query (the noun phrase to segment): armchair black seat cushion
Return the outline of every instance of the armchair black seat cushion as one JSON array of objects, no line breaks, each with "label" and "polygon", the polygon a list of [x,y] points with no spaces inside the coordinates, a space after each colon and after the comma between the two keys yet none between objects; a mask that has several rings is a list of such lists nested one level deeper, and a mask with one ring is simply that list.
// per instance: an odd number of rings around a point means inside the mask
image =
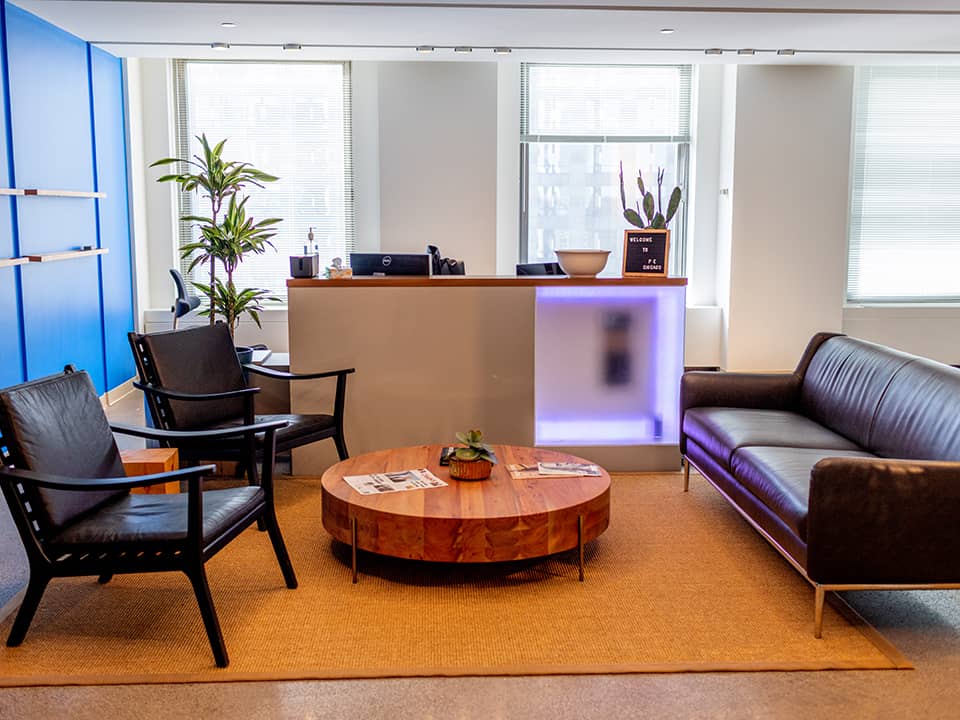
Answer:
[{"label": "armchair black seat cushion", "polygon": [[[285,548],[273,507],[272,472],[266,471],[259,485],[203,492],[202,476],[214,468],[207,466],[127,479],[111,430],[168,441],[219,439],[226,436],[262,434],[264,454],[272,468],[274,438],[279,422],[229,430],[172,433],[160,430],[109,425],[88,375],[68,368],[67,372],[0,390],[0,484],[28,556],[30,571],[28,588],[8,638],[9,647],[22,643],[48,582],[55,577],[94,575],[105,584],[114,574],[179,570],[191,580],[217,665],[226,667],[228,659],[203,564],[252,523],[263,521],[288,588],[295,588],[297,581]],[[187,481],[188,493],[168,495],[130,495],[129,489],[168,480]]]},{"label": "armchair black seat cushion", "polygon": [[681,449],[686,461],[685,486],[691,463],[816,587],[815,631],[819,634],[824,590],[878,587],[960,587],[960,369],[843,335],[823,333],[813,337],[793,374],[768,374],[688,372],[681,382]]},{"label": "armchair black seat cushion", "polygon": [[[157,333],[128,335],[141,379],[137,386],[144,390],[153,423],[156,427],[172,430],[228,428],[256,422],[283,421],[285,426],[276,433],[276,452],[282,452],[327,438],[334,439],[340,459],[348,458],[343,432],[343,420],[347,375],[355,371],[351,368],[311,374],[284,373],[253,365],[240,365],[228,327],[223,323]],[[287,380],[336,378],[337,384],[333,412],[329,414],[296,414],[257,416],[254,411],[254,395],[259,388],[248,386],[247,377],[251,373]],[[242,462],[251,474],[251,481],[255,481],[256,463],[250,456],[262,457],[261,441],[253,439],[251,447],[242,438],[232,437],[214,443],[206,442],[201,446],[190,442],[177,444],[183,463],[205,460],[234,460]]]}]

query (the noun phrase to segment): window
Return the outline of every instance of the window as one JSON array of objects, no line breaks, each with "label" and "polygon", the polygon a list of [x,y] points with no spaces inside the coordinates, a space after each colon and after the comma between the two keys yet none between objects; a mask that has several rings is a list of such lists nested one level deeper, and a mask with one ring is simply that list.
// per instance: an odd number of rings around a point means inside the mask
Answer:
[{"label": "window", "polygon": [[[346,63],[235,62],[175,61],[174,67],[177,110],[177,140],[179,157],[190,157],[200,151],[196,136],[205,133],[212,143],[228,137],[223,156],[249,162],[281,179],[262,188],[251,187],[248,216],[283,218],[272,241],[277,250],[244,259],[234,278],[239,287],[266,288],[285,300],[290,254],[301,254],[312,226],[322,265],[328,265],[335,256],[346,260],[355,245],[352,179],[350,64]],[[180,215],[210,214],[199,193],[180,193]],[[180,222],[180,245],[193,241],[197,229]],[[196,268],[196,279],[203,282],[204,269]],[[189,260],[181,262],[185,276]]]},{"label": "window", "polygon": [[[656,168],[664,168],[664,204],[673,187],[679,185],[686,196],[690,139],[691,66],[590,66],[525,64],[521,66],[521,260],[525,262],[555,262],[554,249],[590,247],[612,250],[604,274],[619,274],[622,264],[623,229],[630,227],[623,218],[619,187],[619,164],[623,163],[627,202],[632,206],[639,196],[636,184],[637,170],[642,172],[646,186],[656,194]],[[671,223],[670,275],[683,275],[686,202]]]},{"label": "window", "polygon": [[[960,67],[859,67],[856,79],[847,297],[850,302],[923,302],[960,300],[960,123]],[[816,202],[814,194],[806,202]]]}]

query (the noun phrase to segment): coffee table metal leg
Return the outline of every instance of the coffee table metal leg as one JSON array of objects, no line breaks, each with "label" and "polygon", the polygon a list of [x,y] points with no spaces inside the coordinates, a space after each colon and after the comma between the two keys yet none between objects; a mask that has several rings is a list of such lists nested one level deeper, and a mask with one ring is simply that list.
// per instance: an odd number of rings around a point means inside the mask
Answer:
[{"label": "coffee table metal leg", "polygon": [[358,580],[357,559],[357,521],[356,517],[351,517],[351,556],[352,578],[352,583],[356,584]]},{"label": "coffee table metal leg", "polygon": [[579,568],[579,581],[584,582],[584,548],[583,539],[584,519],[581,514],[578,518],[578,546]]}]

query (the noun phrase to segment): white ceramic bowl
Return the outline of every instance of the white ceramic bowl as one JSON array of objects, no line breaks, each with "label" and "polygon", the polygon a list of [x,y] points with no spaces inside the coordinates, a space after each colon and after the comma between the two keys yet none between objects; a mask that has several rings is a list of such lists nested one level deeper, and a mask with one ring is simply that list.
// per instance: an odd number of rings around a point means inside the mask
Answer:
[{"label": "white ceramic bowl", "polygon": [[555,250],[560,266],[569,277],[594,277],[604,269],[610,252],[609,250],[589,249],[566,249],[562,250]]}]

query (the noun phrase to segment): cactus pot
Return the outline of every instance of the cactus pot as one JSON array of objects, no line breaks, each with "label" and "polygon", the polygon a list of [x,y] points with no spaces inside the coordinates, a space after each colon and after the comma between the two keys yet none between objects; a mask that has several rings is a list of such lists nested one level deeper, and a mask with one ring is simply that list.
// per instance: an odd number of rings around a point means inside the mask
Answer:
[{"label": "cactus pot", "polygon": [[493,464],[488,460],[480,459],[468,461],[460,460],[454,456],[450,458],[449,470],[451,477],[460,480],[480,480],[489,478],[492,471]]}]

